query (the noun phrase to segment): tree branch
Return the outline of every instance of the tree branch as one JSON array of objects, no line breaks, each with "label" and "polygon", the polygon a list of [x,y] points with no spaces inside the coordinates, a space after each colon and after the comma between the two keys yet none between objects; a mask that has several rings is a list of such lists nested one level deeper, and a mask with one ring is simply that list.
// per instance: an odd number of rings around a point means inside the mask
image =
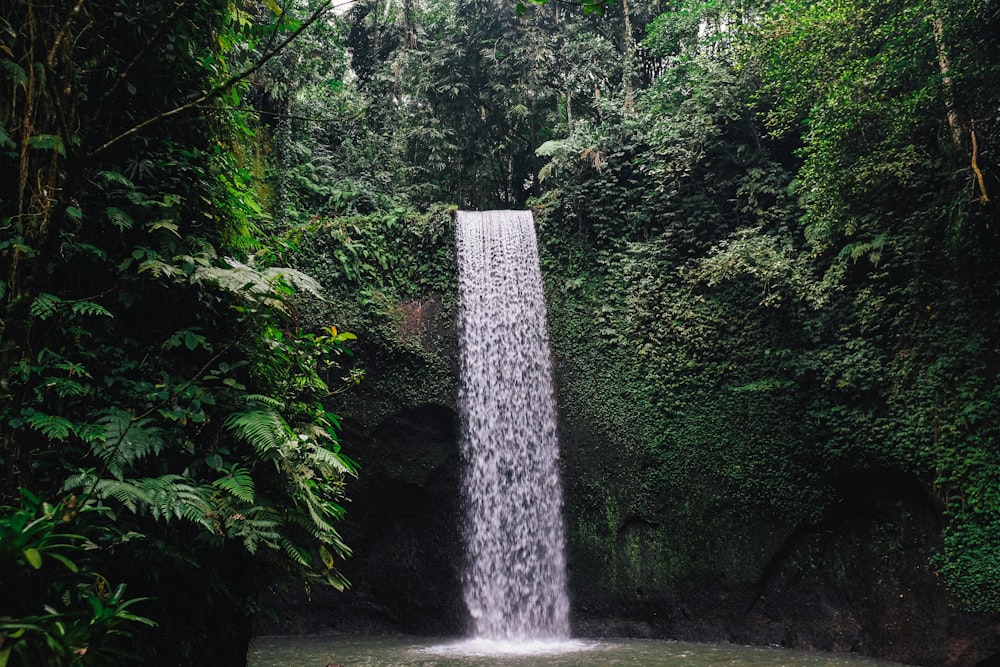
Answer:
[{"label": "tree branch", "polygon": [[335,5],[331,4],[331,0],[327,0],[316,10],[295,30],[291,33],[274,48],[259,59],[256,63],[191,101],[147,119],[139,123],[117,135],[87,154],[88,158],[95,157],[120,141],[136,134],[149,126],[200,106],[209,101],[218,97],[242,81],[248,78],[262,67],[304,31],[330,10],[340,6],[344,6],[350,2],[343,2]]},{"label": "tree branch", "polygon": [[984,177],[978,165],[977,159],[978,153],[978,147],[976,134],[974,129],[970,130],[972,146],[971,166],[974,172],[981,194],[979,198],[980,203],[984,205],[990,201],[985,187]]},{"label": "tree branch", "polygon": [[68,33],[73,20],[80,12],[83,6],[84,0],[78,0],[64,22],[59,32],[56,36],[46,58],[46,62],[50,68],[54,66],[56,53],[63,40]]}]

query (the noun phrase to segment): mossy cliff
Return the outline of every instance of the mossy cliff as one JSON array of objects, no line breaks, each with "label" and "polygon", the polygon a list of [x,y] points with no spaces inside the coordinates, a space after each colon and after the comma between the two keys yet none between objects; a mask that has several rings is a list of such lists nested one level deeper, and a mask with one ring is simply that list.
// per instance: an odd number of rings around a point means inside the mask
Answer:
[{"label": "mossy cliff", "polygon": [[[566,234],[562,221],[539,209],[538,226],[559,405],[573,615],[576,633],[589,636],[621,635],[764,644],[856,652],[920,664],[973,665],[999,653],[996,618],[958,613],[936,567],[944,518],[933,492],[913,469],[876,455],[832,427],[837,413],[809,414],[821,401],[821,388],[805,386],[780,370],[796,333],[787,333],[794,312],[736,313],[723,328],[709,317],[687,282],[661,272],[666,261],[655,246],[624,245],[599,252]],[[402,213],[317,224],[295,238],[300,266],[327,280],[334,302],[303,315],[303,325],[335,325],[359,335],[354,356],[366,379],[338,397],[346,448],[361,464],[343,534],[356,553],[343,569],[354,585],[345,595],[315,594],[307,616],[290,615],[281,630],[452,633],[462,632],[465,617],[460,594],[461,558],[455,316],[457,304],[450,210],[424,215]],[[341,268],[356,256],[361,268]]]}]

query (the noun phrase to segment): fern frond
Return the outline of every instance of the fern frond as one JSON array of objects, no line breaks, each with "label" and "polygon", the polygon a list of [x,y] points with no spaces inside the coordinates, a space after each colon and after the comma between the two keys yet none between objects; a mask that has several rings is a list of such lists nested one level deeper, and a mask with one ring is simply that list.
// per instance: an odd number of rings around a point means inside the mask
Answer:
[{"label": "fern frond", "polygon": [[93,487],[93,495],[100,499],[113,499],[135,514],[139,513],[139,508],[152,505],[149,493],[142,486],[131,481],[111,479],[100,479]]},{"label": "fern frond", "polygon": [[60,298],[52,294],[43,292],[37,295],[31,305],[29,311],[31,315],[41,320],[45,320],[58,311],[63,302]]},{"label": "fern frond", "polygon": [[78,397],[86,395],[92,387],[88,383],[86,385],[69,378],[59,377],[49,378],[46,382],[46,387],[52,389],[56,395],[62,398],[74,397]]},{"label": "fern frond", "polygon": [[266,460],[276,460],[283,457],[282,447],[295,437],[286,421],[280,414],[273,410],[251,410],[244,412],[234,413],[228,417],[225,423],[227,427],[252,446],[259,455]]},{"label": "fern frond", "polygon": [[138,273],[150,272],[154,278],[159,278],[163,277],[170,278],[178,277],[179,273],[178,268],[160,259],[155,259],[151,258],[144,261],[139,265]]},{"label": "fern frond", "polygon": [[228,492],[233,496],[250,504],[254,503],[254,482],[252,477],[250,471],[245,468],[234,466],[230,473],[220,478],[213,482],[213,486]]},{"label": "fern frond", "polygon": [[67,439],[72,431],[74,425],[70,420],[60,416],[47,414],[32,410],[25,418],[26,423],[36,430],[40,432],[48,438],[55,440],[62,441]]},{"label": "fern frond", "polygon": [[285,406],[284,402],[276,398],[270,396],[258,394],[248,394],[243,397],[244,400],[249,403],[260,403],[275,410],[284,410]]},{"label": "fern frond", "polygon": [[304,549],[295,545],[285,537],[280,540],[280,545],[285,554],[294,562],[304,567],[311,567],[311,558],[308,552]]},{"label": "fern frond", "polygon": [[74,429],[78,437],[85,443],[92,444],[98,441],[103,440],[106,430],[103,424],[97,423],[80,423],[75,425]]},{"label": "fern frond", "polygon": [[133,228],[134,222],[130,216],[124,211],[115,207],[106,207],[105,212],[106,216],[111,223],[121,231]]},{"label": "fern frond", "polygon": [[254,269],[235,260],[227,258],[228,267],[216,266],[207,266],[196,269],[192,276],[194,282],[210,282],[227,291],[242,295],[270,295],[272,291],[272,285],[264,276]]},{"label": "fern frond", "polygon": [[290,286],[296,290],[306,292],[312,296],[320,300],[326,301],[321,284],[315,279],[307,274],[297,270],[285,267],[275,267],[264,270],[264,274],[272,283],[278,280],[283,280]]},{"label": "fern frond", "polygon": [[319,299],[325,300],[322,288],[318,281],[303,272],[289,268],[270,268],[261,270],[230,257],[224,257],[224,266],[214,265],[200,266],[191,277],[196,283],[211,282],[223,289],[236,294],[258,298],[264,303],[279,310],[285,309],[279,286],[283,284],[297,290],[306,292]]},{"label": "fern frond", "polygon": [[104,437],[92,444],[92,453],[106,464],[108,472],[117,479],[123,479],[126,469],[134,462],[147,456],[159,454],[165,446],[161,431],[150,418],[136,421],[129,412],[117,410],[97,421],[104,426]]},{"label": "fern frond", "polygon": [[282,537],[278,529],[282,527],[281,519],[274,511],[257,506],[246,509],[245,513],[232,513],[227,517],[226,522],[227,535],[231,538],[242,538],[244,546],[250,554],[254,554],[261,542],[275,549]]},{"label": "fern frond", "polygon": [[166,523],[175,518],[185,520],[202,526],[215,534],[220,526],[211,518],[215,516],[214,508],[209,499],[214,492],[214,488],[210,486],[197,486],[180,476],[171,474],[155,478],[145,478],[139,481],[148,492],[150,513],[156,520],[163,519]]},{"label": "fern frond", "polygon": [[102,306],[94,302],[84,300],[86,301],[76,301],[71,304],[71,309],[74,314],[83,315],[96,315],[108,317],[113,317],[112,313]]},{"label": "fern frond", "polygon": [[350,464],[350,460],[340,454],[317,445],[312,448],[310,452],[311,462],[315,467],[319,468],[325,477],[336,475],[340,476],[345,475],[352,475],[356,473]]},{"label": "fern frond", "polygon": [[123,185],[127,188],[134,189],[135,187],[131,180],[130,180],[121,173],[117,171],[100,170],[95,174],[107,183],[117,183]]}]

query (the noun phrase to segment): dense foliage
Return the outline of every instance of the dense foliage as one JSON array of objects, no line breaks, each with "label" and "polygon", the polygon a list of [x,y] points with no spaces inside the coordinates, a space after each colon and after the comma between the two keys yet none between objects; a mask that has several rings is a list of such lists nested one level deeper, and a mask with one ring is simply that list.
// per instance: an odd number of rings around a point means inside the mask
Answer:
[{"label": "dense foliage", "polygon": [[[986,5],[908,3],[872,7],[837,3],[776,3],[765,10],[727,3],[684,3],[650,24],[644,52],[659,75],[620,116],[560,139],[571,150],[551,151],[557,187],[542,199],[554,271],[565,277],[556,304],[583,288],[593,309],[557,315],[559,325],[578,332],[590,322],[592,336],[574,338],[565,352],[587,346],[600,361],[572,362],[577,377],[595,377],[611,359],[610,410],[601,410],[602,423],[625,425],[645,469],[658,471],[639,494],[609,499],[613,519],[585,522],[607,540],[630,514],[659,516],[668,525],[679,501],[689,508],[706,476],[739,504],[725,512],[809,523],[840,502],[846,480],[894,470],[918,478],[947,517],[937,570],[965,607],[999,610],[995,552],[998,512],[988,480],[996,478],[996,423],[997,238],[996,175],[990,132],[996,119],[996,8]],[[590,404],[603,398],[591,391],[576,398],[570,408],[593,414]],[[611,419],[636,401],[644,407],[642,421]],[[713,500],[680,530],[695,535]],[[608,156],[600,169],[589,167],[593,153]]]},{"label": "dense foliage", "polygon": [[[341,184],[327,215],[365,214],[402,204],[420,208],[438,199],[474,207],[534,205],[538,214],[565,405],[571,422],[591,424],[609,444],[606,460],[582,462],[570,492],[577,545],[594,553],[610,590],[628,590],[651,578],[662,588],[698,569],[734,579],[754,575],[743,554],[757,547],[753,525],[777,519],[789,526],[818,525],[860,479],[914,479],[944,516],[943,541],[935,568],[963,606],[981,610],[1000,610],[994,552],[999,506],[988,480],[995,479],[997,280],[994,139],[997,99],[997,8],[990,3],[898,2],[871,7],[847,3],[748,2],[616,3],[601,15],[572,11],[555,3],[528,7],[467,0],[450,3],[356,3],[344,28],[355,80],[329,93],[325,107],[356,110],[331,142],[311,130]],[[650,543],[616,549],[637,516],[658,527]],[[703,539],[726,533],[732,552],[708,559]]]},{"label": "dense foliage", "polygon": [[[535,207],[565,415],[590,431],[569,436],[606,442],[606,456],[570,461],[569,518],[574,549],[611,595],[632,596],[703,576],[741,583],[760,569],[760,525],[818,526],[859,479],[912,479],[942,516],[941,544],[933,566],[962,607],[1000,612],[997,353],[1000,348],[996,131],[1000,107],[1000,10],[994,2],[723,0],[642,3],[360,0],[339,16],[305,2],[17,2],[0,19],[0,300],[0,664],[108,664],[133,655],[147,664],[240,662],[263,589],[286,573],[345,586],[335,563],[349,551],[336,532],[346,482],[356,465],[339,451],[335,392],[365,375],[382,402],[441,400],[453,379],[445,348],[420,336],[425,311],[455,306],[450,213],[458,207]],[[345,363],[345,322],[364,331],[362,364]]]},{"label": "dense foliage", "polygon": [[294,289],[322,299],[317,283],[302,273],[268,266],[268,241],[261,232],[263,203],[252,187],[254,124],[241,106],[250,78],[285,41],[324,15],[303,13],[298,19],[275,6],[257,11],[211,0],[151,3],[15,2],[0,21],[0,171],[0,251],[3,343],[0,364],[0,503],[0,664],[123,664],[131,655],[145,664],[242,664],[254,614],[269,583],[294,572],[345,586],[334,564],[349,552],[336,533],[343,483],[355,465],[338,450],[336,418],[323,403],[331,390],[323,379],[351,336],[332,328],[303,331],[295,323]]}]

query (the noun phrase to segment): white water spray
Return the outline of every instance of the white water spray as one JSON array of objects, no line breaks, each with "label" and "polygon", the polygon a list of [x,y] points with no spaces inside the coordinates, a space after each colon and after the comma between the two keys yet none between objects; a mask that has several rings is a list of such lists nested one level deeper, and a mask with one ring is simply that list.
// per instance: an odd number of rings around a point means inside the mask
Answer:
[{"label": "white water spray", "polygon": [[464,596],[474,624],[475,638],[500,641],[563,640],[569,638],[569,607],[566,584],[561,485],[558,472],[558,443],[545,307],[532,214],[527,211],[457,212],[456,227],[460,303],[459,322],[461,377],[459,400],[462,420],[462,451],[465,462],[464,485],[468,558],[464,579]]}]

